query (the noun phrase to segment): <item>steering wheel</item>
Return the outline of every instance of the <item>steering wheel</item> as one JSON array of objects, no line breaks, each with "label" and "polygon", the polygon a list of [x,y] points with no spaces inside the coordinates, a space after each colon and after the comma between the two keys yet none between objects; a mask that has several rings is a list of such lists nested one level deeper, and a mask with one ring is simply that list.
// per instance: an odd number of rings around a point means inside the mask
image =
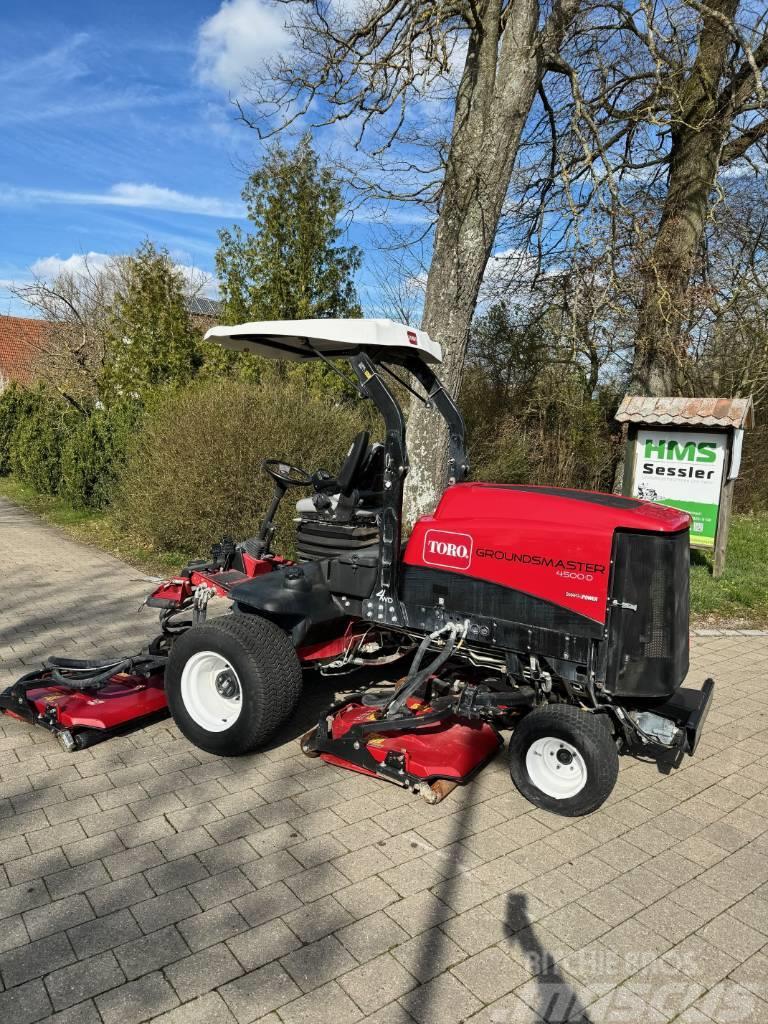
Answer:
[{"label": "steering wheel", "polygon": [[302,469],[291,465],[279,459],[267,459],[262,464],[262,468],[278,483],[285,486],[300,486],[305,487],[313,485],[313,475]]}]

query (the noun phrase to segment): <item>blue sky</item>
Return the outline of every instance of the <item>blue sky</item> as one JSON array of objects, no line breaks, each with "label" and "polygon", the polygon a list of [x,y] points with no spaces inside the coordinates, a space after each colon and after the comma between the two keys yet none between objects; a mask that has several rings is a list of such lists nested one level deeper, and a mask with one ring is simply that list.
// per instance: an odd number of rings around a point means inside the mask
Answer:
[{"label": "blue sky", "polygon": [[[85,253],[106,254],[132,251],[146,237],[165,247],[182,264],[211,272],[218,227],[233,223],[243,213],[239,196],[245,164],[258,158],[256,134],[236,122],[230,99],[246,69],[274,50],[284,37],[278,14],[257,0],[133,0],[128,5],[101,1],[6,0],[0,9],[0,154],[0,314],[26,312],[8,291],[7,283],[28,281],[34,272],[52,276],[63,262],[75,267]],[[365,246],[371,231],[362,223],[350,227],[350,240]],[[365,276],[360,282],[363,301],[370,308],[373,286]]]}]

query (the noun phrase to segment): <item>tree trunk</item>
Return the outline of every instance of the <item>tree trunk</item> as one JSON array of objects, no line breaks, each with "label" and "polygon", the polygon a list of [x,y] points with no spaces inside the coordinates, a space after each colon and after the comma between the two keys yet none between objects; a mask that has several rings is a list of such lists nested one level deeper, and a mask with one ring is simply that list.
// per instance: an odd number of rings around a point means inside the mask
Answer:
[{"label": "tree trunk", "polygon": [[732,22],[739,0],[711,0],[710,9],[721,16],[704,16],[696,59],[675,100],[667,193],[664,202],[657,237],[648,261],[642,268],[643,288],[629,392],[649,396],[674,395],[684,386],[687,348],[683,327],[691,280],[703,238],[724,142],[730,129],[731,116],[720,108],[719,87],[726,65],[731,37],[726,24]]},{"label": "tree trunk", "polygon": [[[492,250],[503,203],[509,186],[520,137],[542,75],[544,52],[557,47],[578,6],[578,0],[568,0],[554,10],[545,28],[538,30],[539,0],[518,0],[507,12],[508,21],[501,32],[501,0],[492,0],[484,5],[477,5],[483,22],[471,34],[464,71],[457,95],[454,122],[428,279],[422,326],[443,348],[444,362],[439,375],[455,397],[460,387],[469,333],[481,283]],[[433,508],[446,482],[446,432],[436,413],[412,398],[408,423],[408,446],[412,464],[406,490],[405,518],[411,522],[420,514]]]}]

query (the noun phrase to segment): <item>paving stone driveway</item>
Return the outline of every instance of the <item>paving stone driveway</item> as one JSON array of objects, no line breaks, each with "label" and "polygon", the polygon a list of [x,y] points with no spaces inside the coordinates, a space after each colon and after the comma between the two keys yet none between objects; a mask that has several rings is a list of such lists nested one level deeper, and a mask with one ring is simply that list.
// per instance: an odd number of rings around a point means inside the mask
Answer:
[{"label": "paving stone driveway", "polygon": [[[394,788],[303,758],[294,741],[332,695],[328,683],[311,681],[300,718],[265,752],[234,761],[213,758],[191,747],[167,721],[74,755],[64,754],[49,735],[3,719],[0,736],[0,1023],[39,1021],[123,1024],[155,1019],[167,1024],[395,1022],[513,1024],[532,1021],[768,1022],[768,636],[710,634],[694,638],[692,681],[715,675],[718,695],[698,755],[667,776],[655,765],[624,759],[616,792],[601,811],[585,819],[567,820],[535,810],[513,791],[501,756],[470,785],[434,809]],[[73,651],[85,656],[135,649],[154,632],[153,613],[136,614],[147,587],[135,569],[72,541],[0,500],[0,553],[5,581],[0,615],[0,684],[5,685],[48,653]]]}]

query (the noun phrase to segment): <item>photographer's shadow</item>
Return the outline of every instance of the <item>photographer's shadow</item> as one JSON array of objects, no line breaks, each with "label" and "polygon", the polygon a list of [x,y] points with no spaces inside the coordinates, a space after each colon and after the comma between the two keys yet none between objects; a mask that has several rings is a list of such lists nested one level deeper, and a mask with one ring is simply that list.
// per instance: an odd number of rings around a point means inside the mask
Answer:
[{"label": "photographer's shadow", "polygon": [[[592,1019],[571,985],[561,973],[551,952],[544,948],[537,938],[527,911],[527,895],[511,891],[507,896],[505,923],[512,933],[510,942],[517,944],[536,972],[533,979],[537,987],[537,1001],[534,1012],[547,1024],[593,1024]],[[497,1024],[504,1024],[501,1016]]]}]

